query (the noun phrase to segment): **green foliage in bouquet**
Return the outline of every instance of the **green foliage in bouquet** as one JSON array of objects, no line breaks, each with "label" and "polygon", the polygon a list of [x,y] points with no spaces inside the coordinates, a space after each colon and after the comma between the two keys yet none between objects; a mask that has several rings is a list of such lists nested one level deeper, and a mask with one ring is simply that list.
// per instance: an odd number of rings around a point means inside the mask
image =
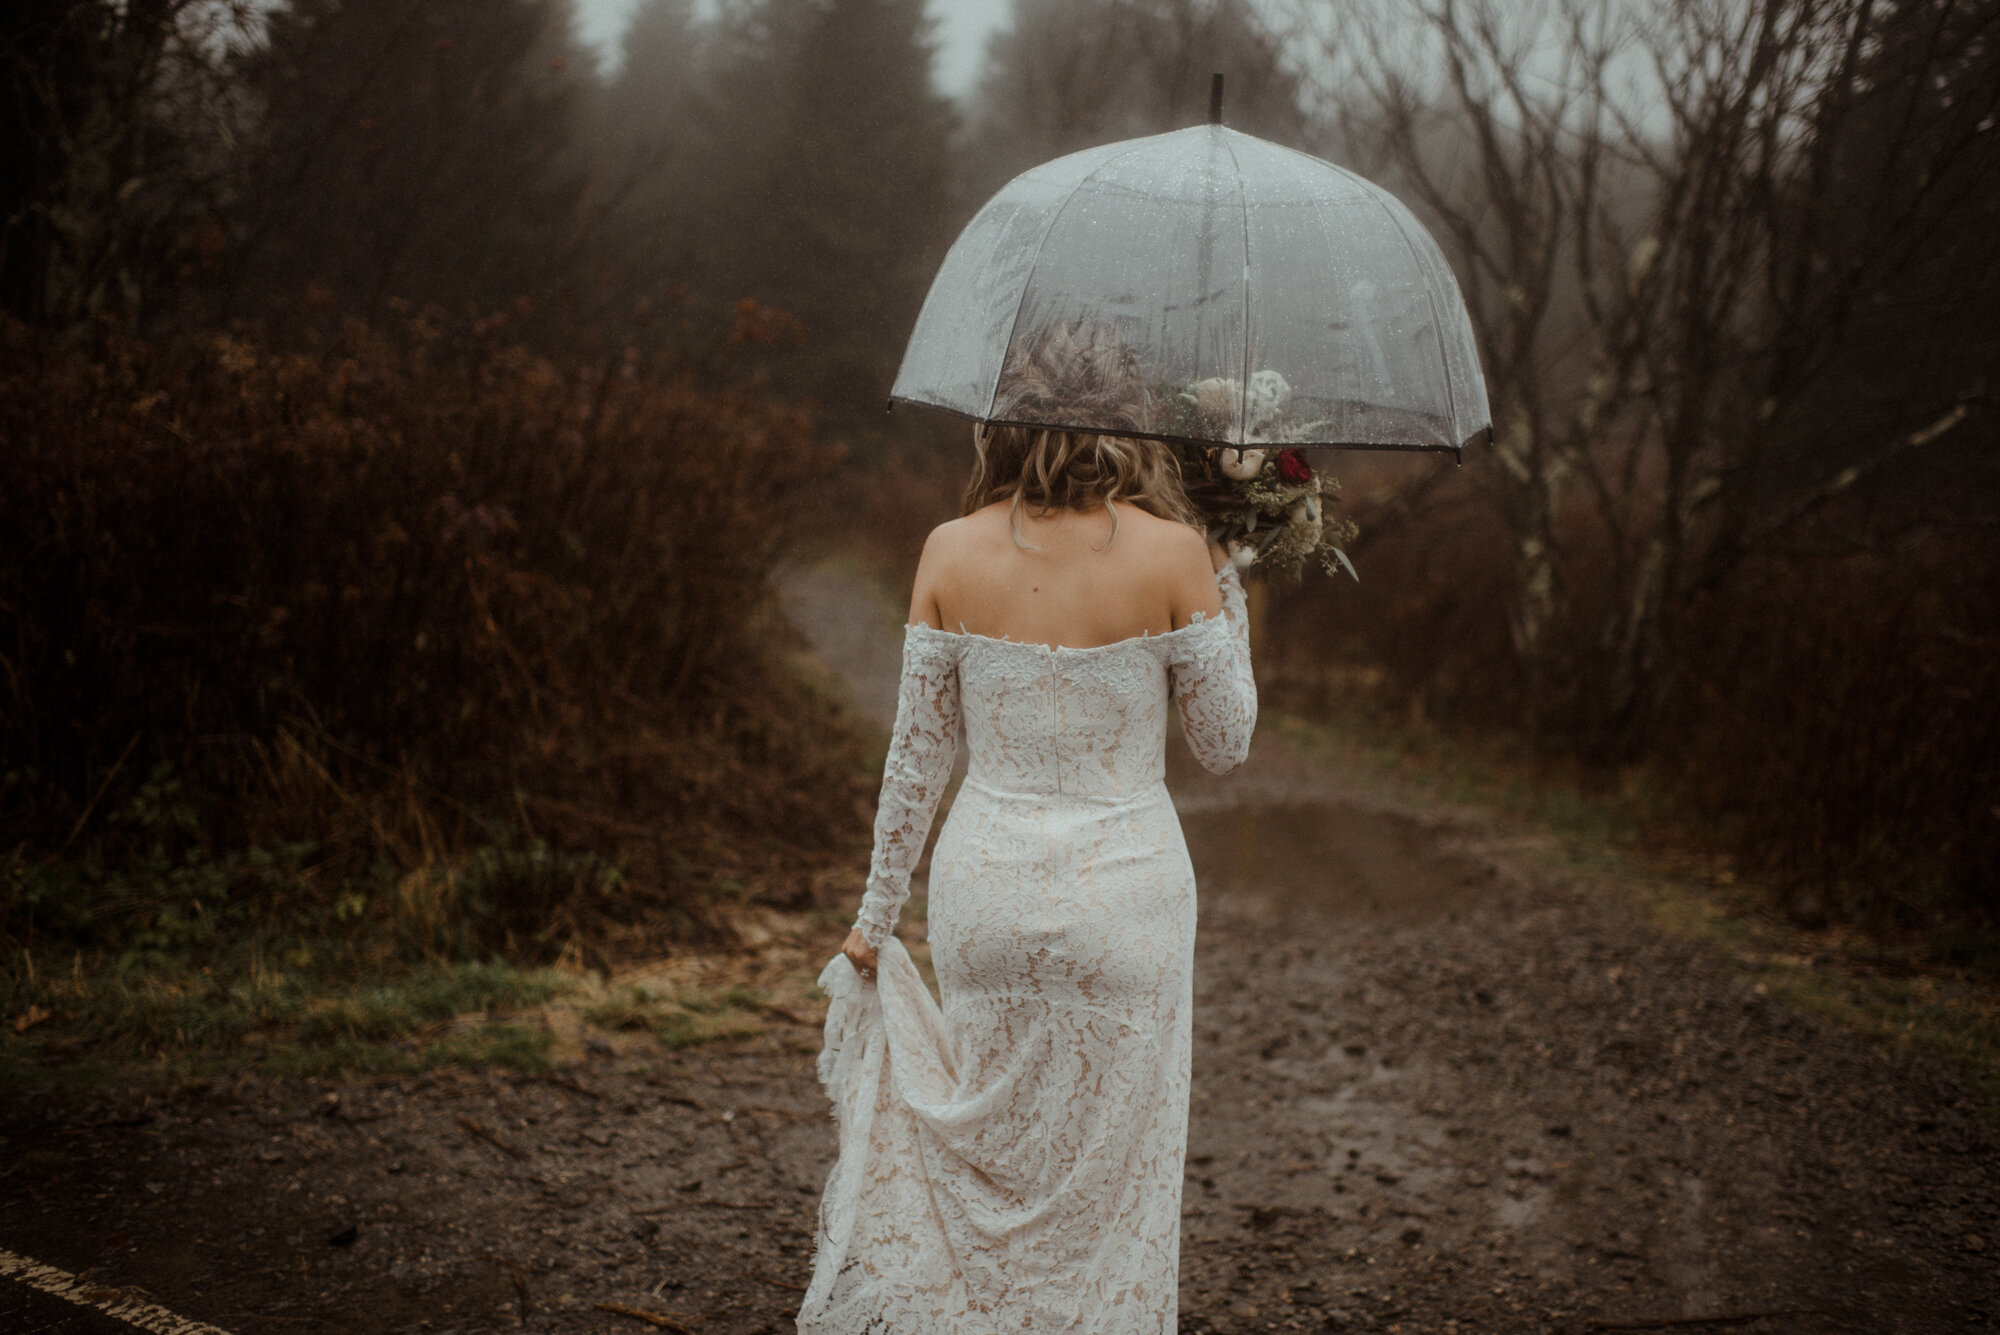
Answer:
[{"label": "green foliage in bouquet", "polygon": [[[1281,445],[1292,436],[1286,425],[1291,398],[1290,384],[1274,369],[1252,373],[1247,382],[1214,376],[1182,386],[1164,382],[1154,388],[1164,434],[1173,438],[1188,496],[1204,518],[1208,537],[1232,551],[1243,569],[1284,570],[1296,580],[1311,561],[1330,574],[1343,570],[1358,581],[1358,573],[1342,548],[1359,534],[1352,521],[1327,515],[1327,505],[1340,493],[1337,479],[1315,471],[1302,450]],[[1229,422],[1241,415],[1253,443],[1243,448],[1188,443],[1229,434]]]},{"label": "green foliage in bouquet", "polygon": [[1358,573],[1343,549],[1359,535],[1351,519],[1329,515],[1326,507],[1339,495],[1338,479],[1313,469],[1301,450],[1198,446],[1175,441],[1186,492],[1204,520],[1208,537],[1233,552],[1250,552],[1249,569],[1287,572],[1296,580],[1310,562],[1332,575],[1344,571],[1358,581]]}]

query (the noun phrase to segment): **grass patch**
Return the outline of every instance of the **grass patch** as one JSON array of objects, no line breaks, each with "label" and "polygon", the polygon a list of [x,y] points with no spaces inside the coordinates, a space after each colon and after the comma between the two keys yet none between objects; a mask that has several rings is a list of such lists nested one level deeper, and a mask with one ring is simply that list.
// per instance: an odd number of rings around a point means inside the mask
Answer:
[{"label": "grass patch", "polygon": [[474,1069],[497,1066],[526,1071],[544,1071],[553,1066],[549,1053],[554,1038],[547,1030],[516,1023],[487,1021],[468,1033],[451,1036],[439,1042],[426,1053],[431,1065],[453,1065]]},{"label": "grass patch", "polygon": [[559,956],[565,938],[547,923],[528,922],[520,908],[610,896],[624,885],[620,869],[588,852],[560,851],[540,842],[508,839],[405,871],[381,862],[356,872],[308,841],[219,851],[203,813],[168,766],[160,766],[111,822],[129,835],[121,857],[99,849],[68,858],[32,858],[20,849],[0,862],[0,917],[16,928],[0,992],[0,1054],[13,1088],[83,1088],[151,1073],[170,1075],[250,1062],[274,1074],[404,1070],[478,1060],[483,1052],[505,1065],[546,1060],[515,1036],[473,1042],[457,1031],[442,1040],[440,1027],[469,1015],[498,1017],[547,1002],[576,985],[545,965]]},{"label": "grass patch", "polygon": [[48,961],[25,951],[0,982],[0,1009],[10,1022],[0,1029],[0,1081],[13,1091],[82,1092],[119,1080],[179,1077],[248,1063],[270,1076],[413,1072],[440,1065],[497,1065],[529,1070],[546,1069],[549,1034],[506,1018],[569,994],[581,986],[576,979],[547,968],[531,969],[493,960],[412,967],[399,978],[358,982],[341,970],[272,967],[260,960],[237,972],[183,962],[122,971],[100,960],[87,969],[82,951],[74,954],[70,970],[51,972]]},{"label": "grass patch", "polygon": [[1750,963],[1768,993],[1841,1026],[1883,1042],[1931,1053],[1961,1066],[1971,1076],[1990,1117],[2000,1120],[2000,1004],[1990,990],[1982,993],[1965,988],[1947,975],[1929,974],[1907,979],[1887,979],[1813,966],[1805,962],[1768,958]]},{"label": "grass patch", "polygon": [[1566,840],[1573,855],[1589,858],[1601,845],[1607,852],[1640,844],[1648,829],[1670,816],[1664,798],[1642,769],[1626,770],[1610,785],[1577,766],[1532,759],[1524,745],[1453,738],[1433,728],[1398,725],[1361,713],[1309,720],[1268,709],[1260,715],[1260,724],[1337,773],[1361,773],[1425,804],[1447,804],[1529,821]]},{"label": "grass patch", "polygon": [[647,1031],[667,1048],[676,1049],[722,1040],[755,1037],[765,1033],[763,1013],[770,1003],[766,995],[753,988],[737,985],[718,989],[680,988],[658,993],[641,986],[627,987],[581,1010],[586,1022],[610,1031]]},{"label": "grass patch", "polygon": [[[213,852],[202,812],[181,797],[172,772],[161,769],[121,821],[140,836],[124,858],[0,858],[0,903],[24,932],[6,947],[10,964],[0,979],[0,1072],[9,1091],[87,1092],[114,1083],[166,1079],[249,1065],[275,1077],[418,1072],[438,1065],[547,1069],[552,1035],[508,1017],[590,989],[580,978],[552,966],[587,950],[585,923],[519,910],[615,896],[628,890],[621,868],[590,853],[512,839],[405,870],[387,864],[341,876],[313,843]],[[645,1021],[673,1046],[761,1032],[755,997],[694,997]],[[689,866],[681,878],[713,906],[755,898],[754,888],[712,869]]]}]

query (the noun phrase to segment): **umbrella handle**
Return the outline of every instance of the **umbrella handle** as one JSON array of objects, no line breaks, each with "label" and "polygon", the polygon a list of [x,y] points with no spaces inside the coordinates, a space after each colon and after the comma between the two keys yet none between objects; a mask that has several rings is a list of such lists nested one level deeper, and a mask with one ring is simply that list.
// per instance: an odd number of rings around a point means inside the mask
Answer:
[{"label": "umbrella handle", "polygon": [[1224,76],[1221,72],[1214,72],[1212,76],[1209,115],[1209,125],[1222,126],[1222,115]]}]

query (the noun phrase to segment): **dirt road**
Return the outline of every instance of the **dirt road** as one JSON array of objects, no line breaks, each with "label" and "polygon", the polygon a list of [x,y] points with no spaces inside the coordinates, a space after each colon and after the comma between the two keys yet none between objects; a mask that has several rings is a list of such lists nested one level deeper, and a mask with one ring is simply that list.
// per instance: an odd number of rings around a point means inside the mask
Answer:
[{"label": "dirt road", "polygon": [[[1194,1102],[1184,1224],[1183,1332],[1688,1330],[1936,1332],[2000,1329],[2000,1163],[1995,1134],[1953,1072],[1864,1043],[1769,1001],[1723,958],[1653,931],[1592,885],[1554,883],[1503,837],[1453,814],[1399,809],[1261,738],[1246,772],[1218,781],[1178,764],[1172,780],[1201,878]],[[668,1330],[598,1304],[645,1310],[717,1335],[787,1330],[810,1262],[813,1211],[833,1140],[811,1066],[818,1038],[808,1015],[746,1042],[678,1051],[602,1044],[556,1076],[439,1076],[338,1087],[227,1080],[138,1103],[113,1099],[78,1126],[17,1106],[0,1129],[0,1245],[232,1331]],[[897,624],[854,583],[820,573],[791,584],[793,613],[874,711],[893,703]],[[105,1319],[0,1280],[0,1329],[97,1331]],[[836,943],[804,920],[766,925],[771,967],[810,970]]]}]

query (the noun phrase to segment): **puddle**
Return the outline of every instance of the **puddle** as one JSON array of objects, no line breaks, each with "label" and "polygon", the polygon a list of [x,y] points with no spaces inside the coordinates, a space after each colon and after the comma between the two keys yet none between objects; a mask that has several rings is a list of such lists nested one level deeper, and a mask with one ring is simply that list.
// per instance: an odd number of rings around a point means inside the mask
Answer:
[{"label": "puddle", "polygon": [[1547,1213],[1548,1192],[1541,1188],[1530,1188],[1501,1194],[1493,1203],[1493,1222],[1501,1229],[1517,1231],[1539,1223]]},{"label": "puddle", "polygon": [[1300,915],[1375,922],[1418,923],[1438,920],[1481,905],[1491,894],[1493,884],[1484,867],[1467,858],[1440,851],[1437,832],[1405,816],[1327,801],[1286,804],[1245,804],[1232,809],[1183,812],[1182,823],[1202,895],[1212,903],[1225,897],[1232,911],[1278,921]]}]

